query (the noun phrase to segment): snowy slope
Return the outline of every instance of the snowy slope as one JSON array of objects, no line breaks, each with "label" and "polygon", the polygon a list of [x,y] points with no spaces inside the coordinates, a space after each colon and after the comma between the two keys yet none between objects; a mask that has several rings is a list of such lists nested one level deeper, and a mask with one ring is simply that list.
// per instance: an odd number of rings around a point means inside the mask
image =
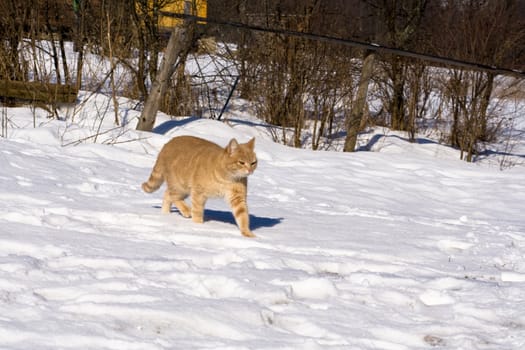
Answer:
[{"label": "snowy slope", "polygon": [[[87,112],[74,123],[46,120],[44,115],[36,115],[36,130],[28,109],[10,109],[12,125],[8,138],[0,138],[0,349],[365,349],[521,349],[525,347],[525,182],[525,166],[504,171],[459,161],[455,151],[432,143],[413,145],[393,136],[384,141],[380,152],[339,153],[298,150],[272,143],[261,128],[247,124],[188,119],[168,122],[159,126],[164,135],[111,128],[111,114]],[[185,134],[205,137],[224,146],[233,136],[244,142],[255,135],[259,167],[250,179],[248,200],[255,239],[242,238],[226,205],[217,199],[208,202],[204,224],[198,225],[174,212],[167,216],[160,213],[162,191],[145,195],[139,186],[148,176],[158,151],[171,137]],[[100,124],[103,132],[94,145],[92,135]],[[73,141],[86,138],[80,145]]]}]

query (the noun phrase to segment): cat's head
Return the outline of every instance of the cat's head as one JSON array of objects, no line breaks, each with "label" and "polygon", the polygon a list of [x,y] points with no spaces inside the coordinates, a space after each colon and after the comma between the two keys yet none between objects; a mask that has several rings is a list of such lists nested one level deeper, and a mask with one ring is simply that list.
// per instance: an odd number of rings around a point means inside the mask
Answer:
[{"label": "cat's head", "polygon": [[252,138],[251,140],[243,144],[238,143],[237,139],[232,139],[226,147],[225,149],[226,157],[225,156],[226,167],[234,178],[241,178],[246,177],[253,173],[257,166],[257,158],[255,152],[254,153],[255,138]]}]

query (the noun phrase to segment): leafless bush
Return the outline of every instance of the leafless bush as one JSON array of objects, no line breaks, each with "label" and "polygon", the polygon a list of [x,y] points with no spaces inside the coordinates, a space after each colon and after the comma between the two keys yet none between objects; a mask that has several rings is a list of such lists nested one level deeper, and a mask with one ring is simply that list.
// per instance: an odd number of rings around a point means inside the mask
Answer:
[{"label": "leafless bush", "polygon": [[[299,147],[307,143],[317,150],[343,124],[348,135],[356,136],[363,130],[367,109],[361,106],[371,99],[380,101],[379,112],[367,121],[407,132],[409,140],[414,140],[420,128],[432,128],[447,122],[445,142],[461,149],[464,160],[472,161],[487,143],[499,140],[507,119],[498,112],[498,102],[504,96],[521,93],[521,89],[503,87],[500,77],[487,72],[447,66],[433,66],[428,62],[375,51],[371,76],[363,80],[363,86],[373,86],[373,97],[360,97],[358,86],[363,77],[361,52],[296,35],[301,32],[331,35],[484,64],[522,69],[525,55],[525,2],[521,0],[430,1],[426,0],[395,1],[391,0],[277,1],[251,2],[243,0],[230,0],[209,4],[210,12],[221,6],[223,14],[214,18],[238,21],[267,28],[295,31],[295,35],[255,32],[241,27],[228,39],[235,45],[224,45],[228,61],[238,64],[235,68],[218,67],[217,78],[208,76],[200,69],[189,77],[182,63],[171,78],[169,88],[162,101],[161,110],[177,115],[200,114],[215,118],[238,77],[240,96],[253,102],[258,116],[274,126],[277,141]],[[0,0],[0,28],[4,34],[0,47],[0,79],[75,82],[73,71],[77,71],[76,83],[86,89],[116,95],[125,95],[143,102],[154,79],[168,38],[158,25],[159,8],[176,0],[81,1],[75,11],[70,2],[54,0],[23,2]],[[64,53],[69,40],[74,41],[77,52],[76,68],[66,61]],[[92,67],[82,67],[83,57],[91,52],[100,55],[100,62],[92,62]],[[94,78],[81,77],[81,72],[91,73]],[[212,61],[224,53],[210,55]],[[46,58],[51,56],[51,64],[45,65]],[[239,18],[226,17],[231,13]]]}]

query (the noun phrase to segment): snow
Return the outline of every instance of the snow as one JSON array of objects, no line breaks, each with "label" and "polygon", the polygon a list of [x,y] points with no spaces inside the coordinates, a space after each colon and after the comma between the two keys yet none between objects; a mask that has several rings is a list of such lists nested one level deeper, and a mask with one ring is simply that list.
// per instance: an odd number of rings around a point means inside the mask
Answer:
[{"label": "snow", "polygon": [[[406,142],[404,135],[378,130],[366,136],[372,152],[347,153],[296,149],[274,143],[269,128],[235,100],[221,122],[193,117],[172,119],[160,113],[154,133],[136,132],[137,102],[119,97],[121,126],[115,126],[112,100],[102,94],[81,91],[77,106],[60,108],[61,120],[50,119],[42,109],[1,107],[0,170],[0,349],[143,349],[426,349],[512,350],[525,348],[525,190],[524,141],[518,140],[505,171],[501,171],[497,155],[471,165],[459,160],[458,151],[425,139],[413,144]],[[208,201],[203,225],[194,223],[174,210],[170,215],[161,215],[162,191],[144,194],[139,185],[147,179],[161,146],[178,134],[200,136],[224,146],[233,136],[243,143],[255,136],[259,166],[249,180],[248,203],[255,240],[241,236],[227,205],[220,200]],[[86,61],[90,72],[99,73],[108,62],[91,58]],[[519,132],[525,120],[522,115],[514,121]],[[519,117],[522,106],[511,115]]]},{"label": "snow", "polygon": [[[433,143],[410,144],[397,137],[387,137],[377,152],[344,153],[293,149],[274,143],[260,124],[190,118],[168,121],[160,116],[157,129],[165,134],[136,132],[131,124],[117,129],[112,124],[112,110],[103,118],[89,102],[73,122],[46,119],[44,114],[24,108],[6,108],[13,124],[0,145],[0,349],[12,349],[420,349],[427,348],[470,349],[519,349],[525,347],[525,228],[524,167],[516,166],[505,171],[483,164],[469,164],[458,160],[456,151]],[[196,224],[176,213],[161,215],[161,192],[146,194],[140,190],[162,145],[176,135],[195,135],[225,145],[233,136],[243,142],[255,135],[259,166],[249,182],[249,203],[254,240],[240,236],[228,207],[220,200],[208,202],[204,224]],[[121,107],[133,120],[134,113],[122,100]]]}]

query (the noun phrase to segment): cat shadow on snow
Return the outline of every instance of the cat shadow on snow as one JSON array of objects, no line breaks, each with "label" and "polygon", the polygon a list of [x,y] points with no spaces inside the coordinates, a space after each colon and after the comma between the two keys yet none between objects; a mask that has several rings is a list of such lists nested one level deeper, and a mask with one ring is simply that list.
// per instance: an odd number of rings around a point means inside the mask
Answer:
[{"label": "cat shadow on snow", "polygon": [[[218,221],[227,223],[231,223],[232,225],[236,225],[233,215],[230,211],[225,211],[210,209],[205,209],[205,221]],[[280,223],[284,218],[277,218],[261,217],[250,214],[250,227],[255,230],[256,229],[266,227],[272,227]]]},{"label": "cat shadow on snow", "polygon": [[[204,209],[204,221],[215,221],[232,224],[232,225],[236,226],[236,223],[232,213],[228,211],[209,209]],[[261,217],[250,214],[250,227],[254,230],[259,228],[270,227],[276,226],[282,222],[283,218],[279,218]],[[172,208],[171,213],[181,214],[176,208]],[[162,208],[159,206],[155,206],[155,208]]]}]

